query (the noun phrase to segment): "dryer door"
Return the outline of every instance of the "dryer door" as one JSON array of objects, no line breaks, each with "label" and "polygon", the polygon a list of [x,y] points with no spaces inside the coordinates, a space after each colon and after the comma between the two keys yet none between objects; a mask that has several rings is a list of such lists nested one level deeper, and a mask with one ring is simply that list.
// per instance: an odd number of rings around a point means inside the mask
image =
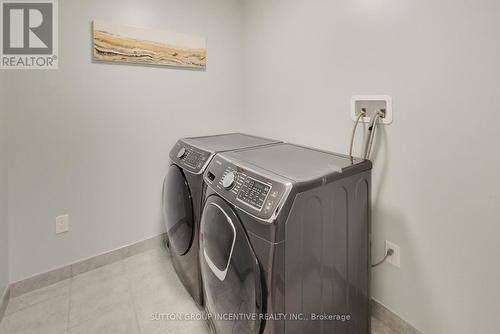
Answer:
[{"label": "dryer door", "polygon": [[224,200],[217,196],[212,196],[207,199],[201,220],[200,257],[207,312],[212,314],[212,322],[217,334],[228,334],[259,333],[261,324],[261,318],[263,303],[263,298],[260,266],[247,236],[245,230],[237,216],[230,206]]},{"label": "dryer door", "polygon": [[163,215],[167,231],[169,246],[172,251],[180,255],[184,255],[189,249],[193,239],[193,232],[194,228],[192,199],[187,182],[180,168],[174,165],[171,165],[165,178],[163,189]]}]

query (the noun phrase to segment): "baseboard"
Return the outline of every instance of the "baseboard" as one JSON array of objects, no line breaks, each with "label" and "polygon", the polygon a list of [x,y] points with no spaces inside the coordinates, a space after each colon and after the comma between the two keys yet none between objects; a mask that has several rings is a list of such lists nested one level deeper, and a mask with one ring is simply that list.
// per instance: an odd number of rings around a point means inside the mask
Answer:
[{"label": "baseboard", "polygon": [[372,312],[372,316],[376,318],[380,321],[387,327],[391,329],[396,333],[401,334],[424,334],[412,325],[390,310],[381,303],[374,299],[372,299],[372,303],[371,308]]},{"label": "baseboard", "polygon": [[163,245],[164,244],[165,234],[161,235],[141,241],[85,259],[48,272],[42,273],[34,276],[11,284],[9,288],[10,298],[14,298],[24,294],[59,282],[100,267],[110,264]]},{"label": "baseboard", "polygon": [[5,313],[10,296],[10,290],[8,285],[1,293],[0,298],[1,296],[0,303],[0,322],[2,321]]}]

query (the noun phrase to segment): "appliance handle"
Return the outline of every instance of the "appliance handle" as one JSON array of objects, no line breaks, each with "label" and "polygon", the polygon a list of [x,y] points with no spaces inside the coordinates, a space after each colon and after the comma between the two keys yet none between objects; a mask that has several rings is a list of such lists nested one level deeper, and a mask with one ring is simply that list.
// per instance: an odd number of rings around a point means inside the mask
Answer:
[{"label": "appliance handle", "polygon": [[232,229],[233,233],[233,239],[229,256],[226,267],[221,271],[210,258],[205,249],[203,251],[204,257],[208,265],[214,274],[220,281],[224,281],[226,277],[229,267],[234,249],[236,238],[236,229],[232,220],[228,214],[224,211],[222,207],[215,203],[208,203],[215,207],[222,212]]}]

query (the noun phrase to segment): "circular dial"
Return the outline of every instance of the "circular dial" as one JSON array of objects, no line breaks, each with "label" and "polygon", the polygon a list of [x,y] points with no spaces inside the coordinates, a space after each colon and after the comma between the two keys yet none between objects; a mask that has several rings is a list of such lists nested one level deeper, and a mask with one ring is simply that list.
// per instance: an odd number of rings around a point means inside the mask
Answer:
[{"label": "circular dial", "polygon": [[180,159],[184,157],[186,153],[186,149],[183,147],[178,151],[177,155],[177,159],[178,158]]},{"label": "circular dial", "polygon": [[224,177],[222,181],[222,184],[224,188],[229,189],[234,185],[237,179],[237,173],[235,172],[228,172]]}]

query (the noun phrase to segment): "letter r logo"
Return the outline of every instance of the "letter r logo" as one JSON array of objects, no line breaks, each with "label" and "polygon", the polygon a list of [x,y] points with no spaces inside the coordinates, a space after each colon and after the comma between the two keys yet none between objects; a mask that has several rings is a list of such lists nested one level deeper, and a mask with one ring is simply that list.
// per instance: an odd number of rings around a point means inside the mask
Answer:
[{"label": "letter r logo", "polygon": [[52,54],[53,44],[53,30],[52,3],[34,2],[5,2],[2,9],[3,17],[2,16],[3,26],[3,54],[12,54],[10,55],[22,54],[26,55],[33,54],[41,55],[46,54]]}]

